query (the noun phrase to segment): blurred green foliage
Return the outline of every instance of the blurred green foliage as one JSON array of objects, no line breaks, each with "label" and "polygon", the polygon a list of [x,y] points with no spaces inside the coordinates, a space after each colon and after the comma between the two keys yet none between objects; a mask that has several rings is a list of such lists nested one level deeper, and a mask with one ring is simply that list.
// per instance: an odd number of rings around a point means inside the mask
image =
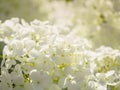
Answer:
[{"label": "blurred green foliage", "polygon": [[45,19],[47,16],[46,11],[45,11],[41,8],[38,7],[41,6],[42,8],[43,3],[42,5],[42,0],[39,1],[39,3],[35,3],[35,0],[0,0],[0,13],[1,11],[0,15],[0,19],[3,20],[9,19],[13,17],[16,17],[23,18],[28,21],[30,21],[36,18],[37,19],[45,20]]},{"label": "blurred green foliage", "polygon": [[4,52],[2,52],[5,45],[5,43],[4,42],[0,42],[0,64],[1,66],[2,57],[2,53]]}]

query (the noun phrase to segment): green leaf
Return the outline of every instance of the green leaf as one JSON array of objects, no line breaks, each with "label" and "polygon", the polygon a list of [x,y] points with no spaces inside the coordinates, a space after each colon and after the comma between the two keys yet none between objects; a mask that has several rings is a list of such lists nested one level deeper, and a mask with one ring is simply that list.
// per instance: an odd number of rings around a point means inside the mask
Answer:
[{"label": "green leaf", "polygon": [[115,90],[115,86],[111,85],[107,85],[107,90]]}]

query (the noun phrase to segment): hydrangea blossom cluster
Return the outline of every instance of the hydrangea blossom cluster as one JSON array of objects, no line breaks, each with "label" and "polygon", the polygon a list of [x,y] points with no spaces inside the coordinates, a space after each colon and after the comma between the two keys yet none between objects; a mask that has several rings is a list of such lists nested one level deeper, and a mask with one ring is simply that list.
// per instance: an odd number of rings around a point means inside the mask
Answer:
[{"label": "hydrangea blossom cluster", "polygon": [[0,37],[2,41],[7,45],[4,46],[3,53],[3,59],[1,65],[1,74],[0,81],[1,79],[0,86],[1,90],[54,90],[52,89],[59,90],[74,90],[72,89],[78,90],[81,88],[87,88],[87,76],[88,76],[90,72],[88,68],[90,67],[86,64],[84,64],[86,59],[86,58],[82,57],[84,56],[84,50],[89,47],[87,40],[79,38],[80,37],[75,36],[71,33],[67,35],[61,34],[59,30],[54,26],[48,24],[48,22],[43,22],[36,20],[30,23],[31,24],[26,23],[23,19],[20,23],[17,18],[14,18],[10,20],[7,20],[3,23],[0,24]]},{"label": "hydrangea blossom cluster", "polygon": [[90,77],[91,78],[90,83],[93,87],[95,87],[99,90],[119,90],[120,88],[120,52],[119,50],[115,50],[109,47],[106,47],[102,46],[96,50],[93,55],[90,55],[93,57],[90,57],[91,62],[92,61],[90,65],[91,69],[91,73],[92,73]]},{"label": "hydrangea blossom cluster", "polygon": [[47,21],[43,22],[36,20],[33,21],[29,23],[23,20],[19,20],[18,18],[13,18],[11,19],[6,21],[2,23],[0,23],[0,40],[5,43],[5,45],[3,51],[3,59],[1,63],[0,85],[0,89],[3,90],[115,90],[119,90],[120,82],[120,64],[119,66],[120,58],[119,60],[120,55],[120,51],[107,47],[102,47],[96,50],[91,50],[91,46],[87,40],[79,37],[72,32],[67,33],[53,25],[52,25],[48,22]]}]

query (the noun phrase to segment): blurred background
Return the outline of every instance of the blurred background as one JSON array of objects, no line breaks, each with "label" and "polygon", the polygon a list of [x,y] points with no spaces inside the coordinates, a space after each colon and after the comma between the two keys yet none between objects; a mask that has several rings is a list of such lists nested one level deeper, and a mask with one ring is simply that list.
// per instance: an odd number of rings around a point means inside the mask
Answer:
[{"label": "blurred background", "polygon": [[[113,48],[120,49],[120,4],[120,0],[0,0],[0,20],[3,22],[8,19],[15,17],[22,18],[29,22],[35,19],[37,19],[43,21],[50,21],[50,23],[57,26],[63,35],[64,34],[68,34],[72,32],[73,33],[81,37],[87,38],[90,42],[92,45],[94,49],[99,47],[103,45],[105,46],[109,46]],[[0,42],[0,48],[2,49],[4,44],[1,44]]]}]

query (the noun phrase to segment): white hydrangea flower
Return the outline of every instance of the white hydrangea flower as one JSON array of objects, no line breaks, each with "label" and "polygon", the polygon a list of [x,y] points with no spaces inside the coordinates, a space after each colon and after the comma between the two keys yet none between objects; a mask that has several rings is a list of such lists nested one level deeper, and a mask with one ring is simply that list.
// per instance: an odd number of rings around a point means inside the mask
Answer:
[{"label": "white hydrangea flower", "polygon": [[[7,35],[3,35],[3,33],[1,33],[5,38],[4,37],[0,37],[6,45],[4,46],[3,53],[3,59],[1,64],[0,87],[1,89],[20,90],[53,90],[51,89],[62,90],[66,89],[69,90],[78,90],[82,89],[87,90],[107,90],[108,88],[112,88],[112,86],[115,88],[119,88],[120,76],[119,72],[120,66],[119,64],[120,52],[119,50],[115,50],[109,47],[101,47],[96,50],[91,50],[91,47],[87,40],[79,37],[74,33],[73,32],[69,33],[61,32],[63,31],[57,31],[60,29],[53,26],[46,22],[42,22],[38,20],[32,21],[30,24],[23,20],[20,22],[16,20],[11,19],[3,23],[3,26],[1,27],[6,29],[9,25],[10,29],[10,33]],[[4,32],[2,31],[4,30],[0,29],[0,32]]]},{"label": "white hydrangea flower", "polygon": [[[32,70],[30,73],[30,79],[31,79],[33,84],[33,88],[36,88],[42,90],[43,90],[50,87],[52,83],[52,79],[51,78],[47,73],[43,72],[41,72],[35,69],[36,70]],[[42,89],[42,88],[43,88],[44,89]],[[37,89],[35,89],[35,90],[36,90]]]},{"label": "white hydrangea flower", "polygon": [[17,56],[21,55],[24,55],[25,51],[24,53],[24,46],[23,41],[19,40],[13,40],[9,45],[9,49],[12,51],[13,55],[19,55]]},{"label": "white hydrangea flower", "polygon": [[34,40],[28,38],[24,38],[23,40],[24,44],[24,46],[28,51],[34,48],[36,44]]}]

